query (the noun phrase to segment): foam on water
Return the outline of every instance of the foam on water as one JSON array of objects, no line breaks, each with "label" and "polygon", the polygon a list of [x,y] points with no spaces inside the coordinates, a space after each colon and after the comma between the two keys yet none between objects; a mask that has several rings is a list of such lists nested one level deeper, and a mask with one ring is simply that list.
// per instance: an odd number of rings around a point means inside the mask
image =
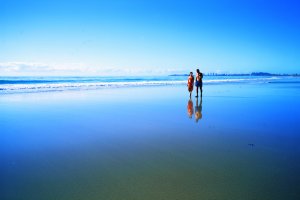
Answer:
[{"label": "foam on water", "polygon": [[[14,93],[39,92],[56,91],[73,90],[85,90],[92,89],[109,88],[132,87],[153,86],[176,85],[185,85],[187,77],[183,76],[175,77],[168,76],[164,77],[0,77],[0,94],[10,93]],[[228,76],[220,77],[210,76],[206,76],[203,81],[204,84],[215,84],[238,83],[268,83],[275,80],[282,79],[278,77],[244,77]]]}]

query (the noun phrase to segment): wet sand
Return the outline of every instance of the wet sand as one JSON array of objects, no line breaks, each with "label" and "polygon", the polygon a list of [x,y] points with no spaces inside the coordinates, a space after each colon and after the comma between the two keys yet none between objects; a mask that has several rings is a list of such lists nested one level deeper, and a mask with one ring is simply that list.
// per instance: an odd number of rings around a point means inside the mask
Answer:
[{"label": "wet sand", "polygon": [[300,199],[300,130],[299,126],[300,112],[300,93],[298,84],[229,84],[204,86],[203,100],[193,97],[191,101],[186,87],[180,86],[140,87],[83,91],[72,91],[41,93],[0,95],[0,105],[1,145],[0,149],[1,161],[1,199],[120,199],[124,200],[143,199],[223,199],[233,200],[262,199],[267,200]]}]

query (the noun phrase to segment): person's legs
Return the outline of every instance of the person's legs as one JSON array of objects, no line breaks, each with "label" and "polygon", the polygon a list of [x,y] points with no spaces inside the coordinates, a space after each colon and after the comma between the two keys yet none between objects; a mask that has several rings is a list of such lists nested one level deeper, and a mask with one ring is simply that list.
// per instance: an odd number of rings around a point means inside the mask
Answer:
[{"label": "person's legs", "polygon": [[202,83],[200,83],[200,88],[201,96],[202,98]]},{"label": "person's legs", "polygon": [[196,86],[196,97],[198,97],[198,86]]}]

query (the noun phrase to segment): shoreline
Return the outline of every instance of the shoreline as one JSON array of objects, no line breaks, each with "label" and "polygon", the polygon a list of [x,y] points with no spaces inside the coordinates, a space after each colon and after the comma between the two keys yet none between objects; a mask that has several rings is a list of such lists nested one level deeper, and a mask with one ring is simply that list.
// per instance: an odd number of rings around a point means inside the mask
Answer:
[{"label": "shoreline", "polygon": [[[31,79],[25,80],[7,80],[8,82],[4,84],[0,84],[0,95],[4,94],[17,93],[28,93],[51,92],[73,90],[83,91],[87,90],[108,89],[116,88],[137,87],[154,87],[169,86],[186,85],[187,80],[183,80],[183,78],[171,79],[165,78],[161,78],[161,80],[156,80],[156,78],[146,79],[133,79],[129,81],[125,78],[121,79],[110,79],[106,80],[107,78],[94,79],[78,78],[70,80],[63,78],[56,80]],[[212,78],[203,80],[204,85],[211,85],[250,84],[264,84],[281,82],[291,83],[296,82],[294,83],[300,82],[300,78],[296,78],[260,77],[253,77],[249,78],[237,77],[224,77],[220,78]]]}]

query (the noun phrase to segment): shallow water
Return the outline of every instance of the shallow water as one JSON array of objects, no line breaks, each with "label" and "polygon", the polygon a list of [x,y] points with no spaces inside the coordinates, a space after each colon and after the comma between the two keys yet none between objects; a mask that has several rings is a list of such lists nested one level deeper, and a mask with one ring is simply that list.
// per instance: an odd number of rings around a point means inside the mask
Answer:
[{"label": "shallow water", "polygon": [[[188,114],[188,96],[186,86],[145,87],[105,89],[86,91],[71,91],[22,94],[8,94],[0,96],[1,154],[1,199],[168,199],[292,199],[300,199],[300,147],[299,142],[300,96],[299,83],[255,84],[242,84],[212,85],[204,86],[202,105],[199,98],[196,109],[196,99],[192,97],[192,119]],[[201,111],[198,121],[196,123],[195,114],[196,110]]]},{"label": "shallow water", "polygon": [[[6,77],[0,76],[0,95],[4,94],[25,93],[34,93],[56,91],[83,90],[90,90],[108,88],[138,87],[149,86],[183,85],[186,85],[187,80],[187,76],[130,76],[108,77],[68,77],[35,77],[26,76],[10,77]],[[288,83],[292,81],[299,83],[300,79],[299,77],[285,76],[204,76],[203,81],[205,85],[216,84],[241,83],[274,83],[281,82]]]}]

